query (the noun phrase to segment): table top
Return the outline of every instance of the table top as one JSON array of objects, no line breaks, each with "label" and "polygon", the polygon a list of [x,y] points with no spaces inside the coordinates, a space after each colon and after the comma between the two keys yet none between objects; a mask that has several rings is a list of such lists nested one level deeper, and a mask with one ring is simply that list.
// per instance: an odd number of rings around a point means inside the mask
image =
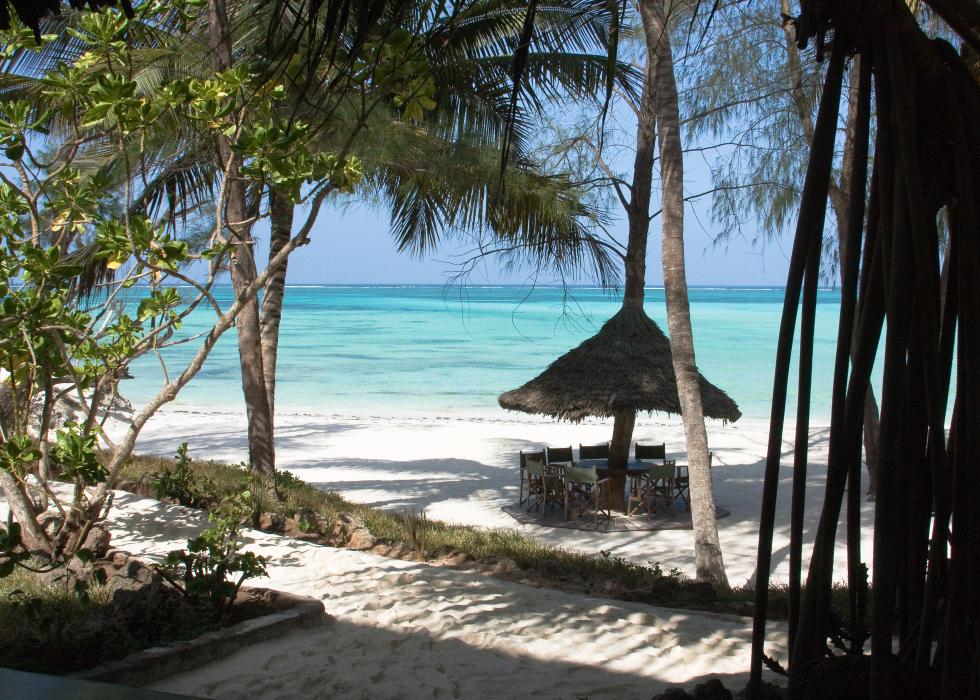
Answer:
[{"label": "table top", "polygon": [[[657,462],[633,460],[627,463],[627,472],[644,472],[655,466],[657,466],[661,463]],[[608,466],[608,459],[586,459],[584,460],[576,460],[573,462],[576,466],[585,467],[594,467],[598,470],[607,470]],[[551,464],[569,464],[569,462],[554,462]]]}]

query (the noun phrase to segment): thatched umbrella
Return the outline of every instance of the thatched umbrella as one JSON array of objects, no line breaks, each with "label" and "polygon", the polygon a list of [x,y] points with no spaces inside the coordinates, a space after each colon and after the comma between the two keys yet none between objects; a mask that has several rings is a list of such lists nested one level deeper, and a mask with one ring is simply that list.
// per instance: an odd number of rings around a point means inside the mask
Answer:
[{"label": "thatched umbrella", "polygon": [[[609,464],[614,494],[625,490],[626,467],[635,417],[638,411],[681,413],[669,340],[653,320],[648,317],[639,305],[627,304],[603,325],[598,333],[554,361],[544,372],[521,387],[505,393],[498,398],[499,405],[505,409],[549,415],[556,418],[577,422],[589,416],[615,417]],[[741,415],[736,403],[724,392],[699,374],[704,416],[735,422]]]},{"label": "thatched umbrella", "polygon": [[[653,320],[639,307],[625,306],[604,324],[598,333],[557,359],[542,373],[521,387],[500,395],[498,404],[505,409],[549,415],[555,418],[577,422],[589,416],[612,417],[624,412],[657,411],[680,414],[681,409],[677,391],[669,340]],[[700,376],[704,416],[735,422],[741,415],[736,403],[723,391]]]}]

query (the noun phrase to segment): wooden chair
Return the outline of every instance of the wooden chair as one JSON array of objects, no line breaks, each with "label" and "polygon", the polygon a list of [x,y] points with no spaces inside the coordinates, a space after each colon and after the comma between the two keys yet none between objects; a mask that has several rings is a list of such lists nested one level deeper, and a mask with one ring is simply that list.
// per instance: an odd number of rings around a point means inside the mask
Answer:
[{"label": "wooden chair", "polygon": [[[545,452],[542,450],[535,452],[527,452],[521,451],[519,457],[520,473],[519,496],[519,505],[522,505],[526,499],[530,497],[526,472],[526,459],[532,459],[537,460],[543,465],[545,461]],[[528,494],[526,498],[524,494],[527,488]]]},{"label": "wooden chair", "polygon": [[675,490],[674,483],[676,465],[673,460],[665,460],[665,464],[654,464],[645,472],[634,477],[631,486],[631,491],[627,501],[627,515],[632,515],[642,508],[646,509],[648,516],[652,516],[656,511],[657,501],[661,502],[673,513],[673,502]]},{"label": "wooden chair", "polygon": [[600,516],[607,520],[611,519],[611,481],[607,478],[599,479],[595,467],[580,467],[570,464],[564,468],[564,497],[565,519],[569,519],[573,503],[578,510],[578,517],[589,512],[594,512],[596,525]]},{"label": "wooden chair", "polygon": [[604,444],[590,445],[582,445],[580,444],[579,455],[580,460],[603,459],[609,459],[609,443],[602,443]]},{"label": "wooden chair", "polygon": [[[674,498],[682,500],[688,510],[690,510],[689,499],[689,470],[687,464],[676,466],[676,472],[674,480]],[[709,468],[712,468],[713,458],[713,453],[709,451]]]},{"label": "wooden chair", "polygon": [[665,442],[658,445],[643,445],[636,442],[634,455],[636,461],[648,461],[659,460],[662,462],[666,460]]},{"label": "wooden chair", "polygon": [[555,502],[556,492],[556,478],[547,473],[543,461],[529,457],[525,461],[525,470],[528,488],[528,511],[531,510],[531,497],[535,499],[533,506],[536,511],[539,506],[545,507],[551,503]]},{"label": "wooden chair", "polygon": [[[658,445],[644,445],[636,442],[634,450],[634,455],[635,461],[651,462],[658,461],[662,464],[666,462],[666,455],[665,442]],[[633,471],[629,477],[628,493],[638,496],[641,491],[650,487],[644,484],[647,480],[648,472],[644,471],[639,472]],[[629,510],[629,503],[627,503],[627,510]]]},{"label": "wooden chair", "polygon": [[557,463],[571,463],[573,460],[573,451],[571,446],[564,448],[557,448],[547,447],[546,450],[547,457],[546,464],[550,466]]}]

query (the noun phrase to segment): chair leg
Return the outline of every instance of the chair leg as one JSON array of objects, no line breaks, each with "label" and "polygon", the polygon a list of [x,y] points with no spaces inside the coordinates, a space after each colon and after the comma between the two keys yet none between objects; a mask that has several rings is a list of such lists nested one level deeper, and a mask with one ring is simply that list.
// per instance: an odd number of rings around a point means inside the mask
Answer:
[{"label": "chair leg", "polygon": [[679,487],[676,491],[676,494],[672,493],[672,497],[671,501],[678,499],[683,501],[686,509],[690,511],[689,498],[689,492],[687,488],[683,487]]},{"label": "chair leg", "polygon": [[535,498],[533,505],[534,510],[537,511],[541,502],[542,492],[537,489],[532,493],[530,481],[528,481],[528,494],[526,499],[527,505],[526,512],[530,512],[532,508],[531,497]]},{"label": "chair leg", "polygon": [[[600,489],[596,489],[597,496],[596,503],[596,523],[598,526],[598,518],[601,513],[607,520],[611,520],[612,516],[611,511],[611,489],[606,488]],[[603,497],[605,500],[605,507],[603,507]]]}]

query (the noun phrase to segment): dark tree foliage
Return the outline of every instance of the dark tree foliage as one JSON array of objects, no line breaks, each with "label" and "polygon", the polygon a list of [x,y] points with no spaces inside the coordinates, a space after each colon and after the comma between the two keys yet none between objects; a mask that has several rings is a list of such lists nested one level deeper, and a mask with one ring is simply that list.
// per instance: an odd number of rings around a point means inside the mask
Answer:
[{"label": "dark tree foliage", "polygon": [[[419,8],[427,5],[416,0],[263,0],[273,4],[275,21],[270,24],[269,53],[275,63],[289,54],[281,49],[300,39],[309,47],[307,55],[320,61],[334,53],[343,31],[346,41],[356,44],[369,38],[384,19],[390,22],[392,17],[420,15],[419,24],[424,24],[426,14],[437,16],[443,14],[447,7],[458,8],[467,4],[436,0],[428,3],[429,9],[420,13]],[[529,68],[529,56],[535,41],[541,39],[537,18],[547,5],[536,0],[526,0],[526,13],[516,40],[510,48],[512,54],[509,116],[502,135],[501,181],[520,128],[518,103]],[[603,40],[608,50],[607,76],[603,114],[610,103],[615,86],[620,22],[627,5],[627,0],[576,0],[570,21],[591,16],[598,10],[608,11],[611,19],[608,36]],[[562,37],[559,32],[554,38],[557,51],[567,37]]]},{"label": "dark tree foliage", "polygon": [[[46,16],[59,14],[62,0],[0,0],[0,30],[9,29],[11,20],[10,7],[12,6],[16,15],[23,24],[33,30],[36,38],[40,42],[40,22]],[[120,6],[129,18],[133,16],[133,8],[130,0],[66,0],[67,4],[76,9],[84,9],[97,10],[107,6]]]},{"label": "dark tree foliage", "polygon": [[[778,341],[770,435],[760,527],[750,697],[759,697],[776,498],[791,351],[801,298],[800,368],[809,367],[812,356],[817,276],[845,60],[860,56],[858,152],[851,165],[846,259],[842,261],[842,299],[832,401],[828,471],[823,503],[789,660],[790,697],[831,697],[834,679],[858,669],[870,683],[872,698],[980,698],[980,598],[970,580],[980,568],[980,496],[975,486],[980,473],[980,240],[980,95],[970,49],[980,38],[977,5],[956,0],[927,0],[966,44],[962,54],[945,41],[926,38],[903,0],[879,0],[856,3],[803,0],[794,30],[801,49],[812,41],[828,65],[800,208]],[[880,437],[880,469],[875,515],[870,630],[866,633],[860,543],[860,468],[863,408],[872,368],[882,339],[884,362]],[[835,543],[842,516],[846,524],[851,613],[845,623],[830,608]],[[809,373],[800,376],[797,440],[807,438]],[[870,187],[866,186],[872,106],[876,122]],[[944,266],[941,262],[940,216],[949,221]],[[806,444],[796,455],[796,465],[806,461]],[[870,657],[863,654],[870,635]]]}]

